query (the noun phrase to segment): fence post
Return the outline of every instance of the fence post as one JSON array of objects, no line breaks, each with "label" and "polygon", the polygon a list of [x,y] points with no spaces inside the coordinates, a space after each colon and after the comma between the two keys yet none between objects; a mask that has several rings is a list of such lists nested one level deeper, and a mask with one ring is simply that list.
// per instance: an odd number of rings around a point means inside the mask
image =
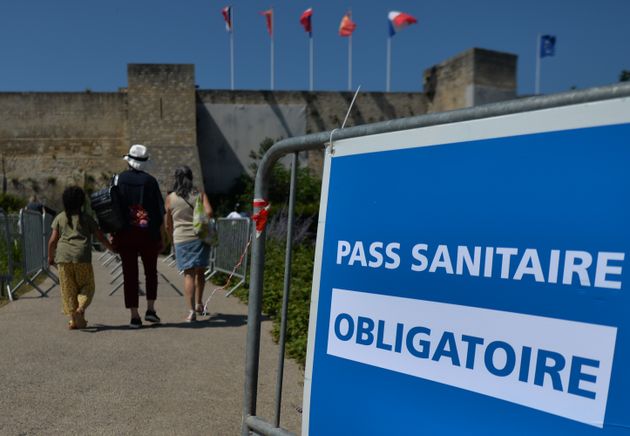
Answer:
[{"label": "fence post", "polygon": [[10,236],[8,217],[4,210],[0,207],[0,233],[4,233],[4,238],[0,238],[0,242],[2,249],[6,254],[6,271],[0,271],[0,296],[6,291],[8,297],[11,302],[13,300],[10,286],[13,276],[14,271],[13,266],[13,255],[12,242]]},{"label": "fence post", "polygon": [[287,235],[285,257],[284,285],[279,344],[280,349],[278,360],[278,367],[276,385],[275,410],[275,426],[280,427],[280,421],[282,394],[286,336],[288,305],[290,290],[293,232],[295,203],[297,176],[298,152],[294,152],[292,158],[288,212]]},{"label": "fence post", "polygon": [[[265,231],[263,230],[261,234],[253,237],[252,246],[252,252],[248,306],[248,315],[246,349],[245,379],[244,390],[244,401],[242,423],[242,436],[249,436],[249,428],[246,422],[247,417],[256,415],[256,405],[260,348],[260,332],[262,296],[262,292],[258,291],[262,289],[265,245]],[[254,207],[254,213],[258,213],[262,208]]]}]

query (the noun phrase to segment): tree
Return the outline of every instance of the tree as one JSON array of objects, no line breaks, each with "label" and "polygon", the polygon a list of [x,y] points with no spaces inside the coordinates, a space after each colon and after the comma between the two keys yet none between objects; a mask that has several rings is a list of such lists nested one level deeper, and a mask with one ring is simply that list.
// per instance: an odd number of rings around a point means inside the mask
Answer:
[{"label": "tree", "polygon": [[[319,202],[321,187],[321,180],[306,167],[298,167],[297,177],[295,213],[299,217],[317,216],[319,208]],[[268,200],[272,206],[271,215],[277,212],[287,205],[290,183],[290,170],[277,161],[271,170],[269,182],[269,196]],[[254,192],[254,177],[245,173],[240,180],[244,188],[239,200],[241,205],[248,205],[243,208],[250,210]],[[251,162],[249,166],[251,174],[255,174],[263,156],[276,141],[267,138],[261,142],[258,150],[250,153]]]}]

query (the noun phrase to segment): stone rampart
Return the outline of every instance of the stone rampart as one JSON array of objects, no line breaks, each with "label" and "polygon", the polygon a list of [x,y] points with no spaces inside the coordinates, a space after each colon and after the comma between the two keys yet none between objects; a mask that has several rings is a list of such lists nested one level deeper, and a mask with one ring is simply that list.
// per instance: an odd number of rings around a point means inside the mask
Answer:
[{"label": "stone rampart", "polygon": [[124,162],[120,158],[127,150],[127,112],[126,95],[121,93],[0,93],[0,152],[4,161],[4,175],[7,181],[8,191],[24,196],[36,193],[49,204],[59,208],[60,194],[64,187],[70,184],[89,186],[103,183],[114,172],[120,170]]},{"label": "stone rampart", "polygon": [[[197,94],[198,141],[206,188],[211,193],[229,192],[239,175],[246,171],[250,163],[249,152],[256,149],[265,138],[278,139],[340,128],[346,115],[354,94],[350,92],[262,91],[199,90]],[[427,101],[422,93],[389,93],[368,92],[359,93],[345,127],[422,114],[427,112]],[[317,174],[321,171],[323,154],[319,152],[300,153],[300,163],[310,166]]]},{"label": "stone rampart", "polygon": [[[353,96],[351,92],[261,91],[196,90],[194,65],[148,64],[129,64],[128,69],[128,86],[112,93],[0,93],[0,151],[7,191],[24,196],[36,193],[51,206],[59,208],[61,191],[69,184],[80,184],[89,190],[105,186],[112,174],[125,169],[126,163],[121,159],[131,144],[140,143],[148,146],[152,159],[151,173],[155,175],[165,193],[172,185],[174,168],[185,163],[193,169],[196,184],[203,185],[210,194],[228,194],[251,163],[250,152],[257,150],[265,138],[277,139],[340,128]],[[477,48],[462,53],[424,72],[424,93],[400,93],[360,92],[348,119],[347,127],[465,107],[516,97],[516,56]],[[322,166],[322,152],[300,154],[301,163],[319,172]]]}]

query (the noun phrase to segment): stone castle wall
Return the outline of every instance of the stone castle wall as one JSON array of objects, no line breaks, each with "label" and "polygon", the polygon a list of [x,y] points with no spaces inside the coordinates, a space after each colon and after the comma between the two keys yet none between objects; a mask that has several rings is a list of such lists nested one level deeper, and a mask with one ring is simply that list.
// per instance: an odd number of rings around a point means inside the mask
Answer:
[{"label": "stone castle wall", "polygon": [[[64,187],[70,184],[91,185],[102,183],[113,173],[124,167],[121,157],[128,149],[128,124],[126,95],[115,93],[0,93],[0,153],[4,163],[3,172],[7,182],[8,191],[26,197],[36,192],[47,203],[58,205],[58,199]],[[117,160],[110,157],[117,156]]]},{"label": "stone castle wall", "polygon": [[[249,154],[251,150],[257,150],[263,139],[269,138],[274,140],[340,128],[353,98],[353,92],[246,91],[201,90],[197,92],[198,141],[200,154],[205,177],[206,190],[211,193],[229,192],[241,173],[247,170],[251,161]],[[422,93],[360,93],[346,123],[346,127],[427,113],[427,103]],[[310,166],[317,174],[321,171],[323,152],[306,152],[300,154],[301,164]]]},{"label": "stone castle wall", "polygon": [[[128,87],[112,93],[0,93],[0,153],[8,192],[24,196],[35,193],[50,206],[60,208],[60,193],[68,184],[78,184],[90,190],[105,186],[112,174],[124,170],[127,164],[121,159],[131,144],[140,143],[149,147],[152,164],[150,171],[159,181],[164,192],[171,188],[173,169],[185,163],[193,169],[196,184],[201,185],[211,194],[226,194],[232,190],[240,175],[249,170],[250,152],[256,150],[265,138],[277,139],[334,129],[341,126],[353,96],[351,92],[253,91],[196,90],[193,65],[129,64],[128,69]],[[351,126],[460,108],[515,97],[517,56],[480,49],[471,49],[424,72],[425,93],[393,93],[371,92],[360,93],[346,125]],[[322,152],[300,154],[301,163],[319,172],[322,166]]]}]

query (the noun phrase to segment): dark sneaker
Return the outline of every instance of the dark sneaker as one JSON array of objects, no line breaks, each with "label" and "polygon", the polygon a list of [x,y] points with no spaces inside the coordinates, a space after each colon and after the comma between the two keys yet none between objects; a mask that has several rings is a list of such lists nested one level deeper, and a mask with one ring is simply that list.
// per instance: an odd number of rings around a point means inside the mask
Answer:
[{"label": "dark sneaker", "polygon": [[145,320],[152,323],[160,323],[161,321],[161,319],[157,316],[156,312],[151,310],[147,310],[145,314]]},{"label": "dark sneaker", "polygon": [[137,329],[141,327],[142,326],[142,322],[141,318],[132,318],[130,322],[129,327],[133,329]]}]

